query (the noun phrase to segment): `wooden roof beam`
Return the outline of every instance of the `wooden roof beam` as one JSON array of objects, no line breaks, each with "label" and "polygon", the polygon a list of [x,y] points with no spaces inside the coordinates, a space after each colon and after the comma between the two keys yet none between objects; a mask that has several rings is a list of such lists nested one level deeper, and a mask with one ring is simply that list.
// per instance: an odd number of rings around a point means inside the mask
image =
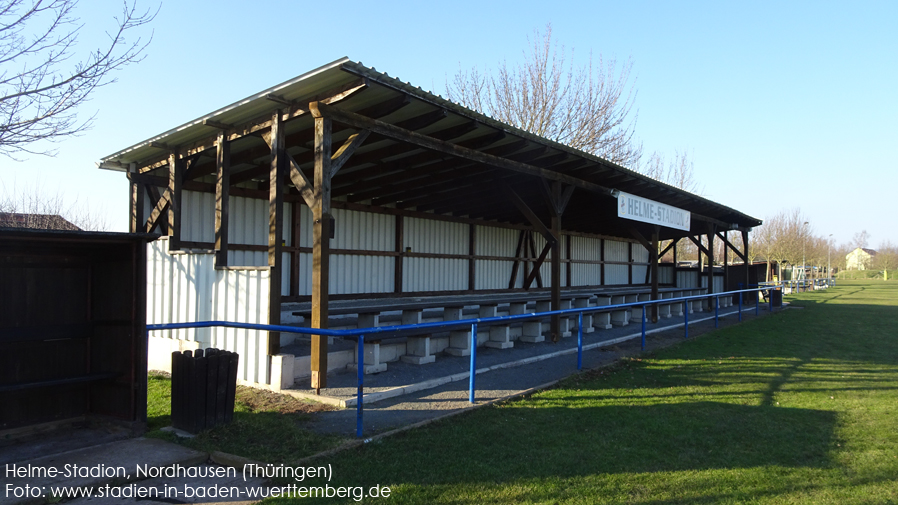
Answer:
[{"label": "wooden roof beam", "polygon": [[[419,179],[424,175],[429,175],[453,171],[477,164],[451,157],[421,166],[413,161],[424,160],[431,161],[434,157],[431,152],[427,152],[422,155],[415,155],[414,160],[406,161],[406,159],[396,160],[394,167],[399,170],[385,176],[360,181],[353,186],[352,191],[341,191],[341,194],[353,193],[351,201],[362,201],[370,198],[383,197],[390,193],[384,193],[384,188],[394,188],[401,187],[410,181]],[[512,143],[489,149],[488,152],[498,155],[514,153],[528,144],[525,140]],[[472,139],[461,143],[473,142],[478,139]]]},{"label": "wooden roof beam", "polygon": [[309,104],[314,117],[329,117],[334,121],[358,128],[364,129],[435,151],[459,157],[494,167],[568,184],[605,196],[611,196],[611,189],[597,184],[592,183],[564,174],[522,163],[494,156],[443,141],[424,135],[402,129],[384,122],[359,115],[321,102]]},{"label": "wooden roof beam", "polygon": [[[410,174],[398,183],[390,185],[392,193],[382,187],[373,187],[369,190],[353,196],[353,201],[360,201],[374,197],[373,204],[381,204],[411,198],[433,190],[450,189],[454,186],[459,186],[459,181],[466,177],[475,177],[482,180],[485,175],[493,175],[497,169],[457,159],[443,161],[436,167],[427,167],[428,176],[422,180],[420,171],[414,169],[404,172]],[[539,147],[520,153],[509,155],[507,159],[526,159],[544,151],[546,147]],[[502,146],[490,150],[495,153],[510,152],[516,149],[517,145],[507,145],[511,148],[503,151]],[[418,205],[418,198],[412,205]],[[440,172],[434,169],[442,169]]]}]

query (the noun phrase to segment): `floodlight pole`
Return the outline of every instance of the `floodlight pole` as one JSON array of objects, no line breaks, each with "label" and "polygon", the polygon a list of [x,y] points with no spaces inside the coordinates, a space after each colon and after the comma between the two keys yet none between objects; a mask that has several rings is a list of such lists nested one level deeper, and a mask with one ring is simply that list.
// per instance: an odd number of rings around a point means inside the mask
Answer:
[{"label": "floodlight pole", "polygon": [[805,234],[809,223],[807,221],[803,223],[802,232],[802,244],[803,250],[802,265],[801,280],[803,284],[806,279],[806,257],[805,253],[806,247],[806,238]]},{"label": "floodlight pole", "polygon": [[[828,262],[827,275],[828,279],[832,280],[831,263],[831,240],[832,234],[829,234],[828,245]],[[830,282],[830,281],[826,282],[829,286]]]}]

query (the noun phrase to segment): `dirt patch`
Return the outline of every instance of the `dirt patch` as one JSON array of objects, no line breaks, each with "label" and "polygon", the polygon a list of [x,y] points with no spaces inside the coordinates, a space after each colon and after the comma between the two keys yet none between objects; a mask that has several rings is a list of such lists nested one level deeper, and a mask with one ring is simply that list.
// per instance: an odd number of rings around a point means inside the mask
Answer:
[{"label": "dirt patch", "polygon": [[[305,414],[325,411],[338,410],[337,407],[313,401],[304,401],[288,395],[281,394],[271,391],[245,386],[237,386],[235,398],[236,402],[243,404],[252,412],[275,412],[283,414]],[[170,378],[171,374],[165,371],[157,370],[149,370],[149,377],[159,377]]]},{"label": "dirt patch", "polygon": [[308,413],[337,410],[334,406],[316,402],[302,400],[289,396],[266,390],[243,386],[237,386],[236,401],[246,405],[252,412],[275,412],[283,414]]}]

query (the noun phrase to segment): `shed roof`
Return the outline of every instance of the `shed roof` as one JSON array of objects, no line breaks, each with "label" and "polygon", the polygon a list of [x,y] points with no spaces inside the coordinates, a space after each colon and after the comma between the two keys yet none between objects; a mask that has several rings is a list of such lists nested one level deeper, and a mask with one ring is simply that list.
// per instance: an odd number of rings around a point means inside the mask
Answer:
[{"label": "shed roof", "polygon": [[[708,232],[704,224],[710,222],[726,228],[753,228],[762,222],[744,213],[645,176],[608,161],[511,126],[471,110],[358,63],[342,58],[103,158],[100,167],[126,171],[132,163],[135,170],[148,175],[165,175],[169,153],[196,158],[189,178],[210,183],[215,167],[215,139],[222,128],[231,142],[231,185],[247,188],[267,187],[270,148],[260,136],[270,125],[272,115],[279,111],[287,118],[286,139],[288,151],[307,175],[313,171],[313,120],[306,107],[312,102],[329,98],[332,107],[497,158],[539,170],[542,175],[516,172],[470,159],[464,159],[381,134],[372,134],[331,181],[335,200],[520,224],[529,222],[507,199],[495,197],[505,188],[512,188],[541,219],[548,220],[549,210],[545,202],[545,178],[563,177],[577,183],[564,216],[564,229],[631,238],[633,228],[649,235],[651,226],[618,218],[614,199],[587,188],[612,188],[690,211],[694,218],[691,232],[661,227],[661,239]],[[335,146],[357,131],[334,122]]]}]

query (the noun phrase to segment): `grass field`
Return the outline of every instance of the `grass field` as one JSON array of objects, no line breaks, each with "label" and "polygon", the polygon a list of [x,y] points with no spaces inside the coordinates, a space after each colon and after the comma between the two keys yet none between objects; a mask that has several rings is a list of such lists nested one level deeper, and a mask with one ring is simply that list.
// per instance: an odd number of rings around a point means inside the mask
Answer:
[{"label": "grass field", "polygon": [[[584,373],[527,399],[486,408],[350,450],[317,463],[333,465],[332,486],[390,486],[392,493],[388,503],[469,504],[494,503],[834,503],[898,503],[898,284],[875,281],[843,281],[836,288],[789,297],[794,308],[744,324],[713,332],[677,346],[602,370]],[[329,503],[356,503],[352,498],[320,500]],[[282,498],[271,503],[292,502]],[[325,485],[320,481],[301,484]]]}]

